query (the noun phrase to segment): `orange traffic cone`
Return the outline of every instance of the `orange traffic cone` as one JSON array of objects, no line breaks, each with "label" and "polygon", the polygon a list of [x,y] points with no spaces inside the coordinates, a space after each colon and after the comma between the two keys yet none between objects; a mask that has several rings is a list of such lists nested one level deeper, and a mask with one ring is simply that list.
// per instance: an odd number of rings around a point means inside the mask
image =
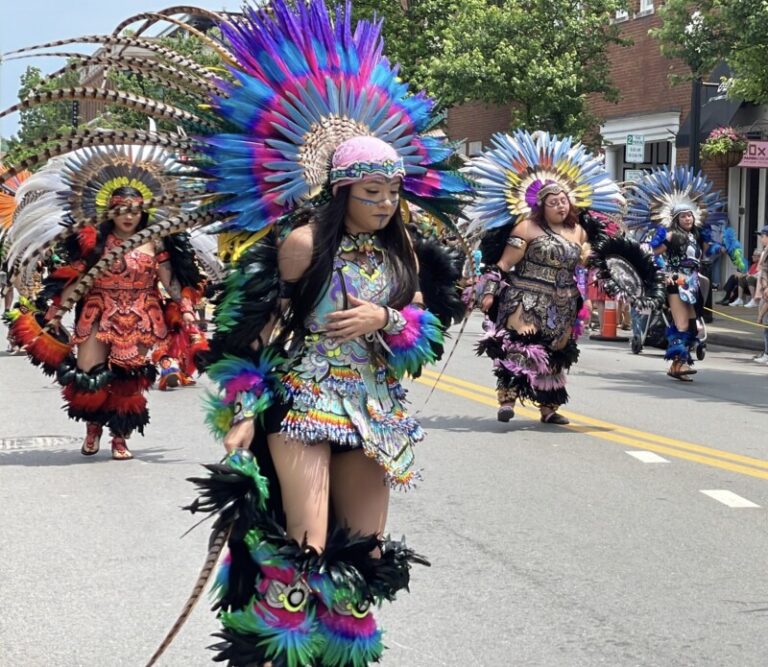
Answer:
[{"label": "orange traffic cone", "polygon": [[603,315],[600,335],[592,335],[589,339],[605,341],[625,341],[629,339],[617,336],[617,303],[613,300],[606,300]]}]

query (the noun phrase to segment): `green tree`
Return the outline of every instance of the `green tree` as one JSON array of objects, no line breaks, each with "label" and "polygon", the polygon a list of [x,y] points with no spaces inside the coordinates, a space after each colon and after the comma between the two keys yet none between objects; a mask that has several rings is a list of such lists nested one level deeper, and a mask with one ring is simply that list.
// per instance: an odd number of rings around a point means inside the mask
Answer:
[{"label": "green tree", "polygon": [[[73,118],[73,102],[64,101],[38,106],[19,112],[19,131],[7,141],[7,152],[3,159],[6,164],[14,164],[37,152],[27,147],[32,142],[71,129]],[[49,91],[59,88],[77,85],[77,75],[73,73],[66,73],[40,87],[44,78],[39,68],[30,65],[20,79],[19,99],[24,101],[34,90]]]},{"label": "green tree", "polygon": [[[136,94],[193,112],[199,112],[190,95],[171,89],[161,81],[154,81],[142,75],[113,68],[109,72],[107,78],[112,88]],[[220,57],[209,47],[194,37],[182,32],[176,36],[159,39],[161,45],[185,56],[206,67],[221,67]],[[149,119],[147,115],[115,105],[108,105],[98,123],[100,127],[117,129],[134,127],[146,129]],[[159,129],[173,130],[173,124],[160,121],[158,125]],[[207,34],[219,38],[220,33],[217,29]],[[174,81],[183,87],[184,82],[179,79]]]},{"label": "green tree", "polygon": [[765,56],[768,43],[768,3],[763,0],[702,0],[695,2],[688,0],[668,0],[658,12],[663,20],[661,27],[652,31],[652,35],[659,40],[662,53],[669,57],[679,58],[691,68],[693,78],[705,77],[720,60],[726,60],[733,73],[729,85],[729,95],[759,104],[768,102],[768,60]]},{"label": "green tree", "polygon": [[358,15],[372,16],[375,10],[385,18],[386,49],[391,58],[402,64],[404,76],[418,87],[423,87],[447,106],[470,100],[511,106],[511,126],[549,130],[580,135],[593,127],[595,119],[588,112],[587,97],[594,92],[614,101],[619,95],[610,80],[609,45],[624,43],[611,19],[626,3],[622,0],[391,0],[382,5],[374,0],[359,0],[354,4]]}]

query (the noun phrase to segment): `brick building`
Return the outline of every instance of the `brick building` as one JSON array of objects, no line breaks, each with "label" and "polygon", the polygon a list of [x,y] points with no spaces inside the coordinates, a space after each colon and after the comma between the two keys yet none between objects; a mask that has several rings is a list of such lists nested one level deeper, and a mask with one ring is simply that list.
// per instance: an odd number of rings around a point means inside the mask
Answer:
[{"label": "brick building", "polygon": [[[589,100],[590,108],[602,121],[600,125],[606,168],[615,179],[621,181],[636,178],[641,170],[663,165],[687,164],[689,159],[691,82],[684,82],[674,86],[670,84],[669,74],[687,75],[688,70],[685,64],[661,56],[658,42],[649,36],[648,31],[660,25],[661,20],[656,12],[663,0],[630,0],[630,10],[617,13],[615,20],[620,24],[622,36],[634,42],[630,47],[612,46],[609,51],[613,84],[621,91],[619,103],[608,102],[596,95]],[[702,169],[728,198],[730,220],[747,252],[751,252],[756,243],[754,232],[768,222],[766,168],[722,168],[704,162]],[[510,118],[509,108],[472,103],[453,108],[448,112],[447,133],[452,139],[465,139],[465,154],[472,155],[486,147],[493,132],[509,130]],[[715,85],[704,87],[702,94],[701,136],[703,140],[711,129],[721,124],[732,124],[757,140],[768,136],[768,109],[727,101]],[[644,140],[642,162],[629,162],[626,151],[628,135],[641,135]],[[724,70],[720,67],[708,79],[718,83]],[[755,143],[752,152],[768,151],[768,144]],[[728,273],[732,267],[722,266],[723,272]]]}]

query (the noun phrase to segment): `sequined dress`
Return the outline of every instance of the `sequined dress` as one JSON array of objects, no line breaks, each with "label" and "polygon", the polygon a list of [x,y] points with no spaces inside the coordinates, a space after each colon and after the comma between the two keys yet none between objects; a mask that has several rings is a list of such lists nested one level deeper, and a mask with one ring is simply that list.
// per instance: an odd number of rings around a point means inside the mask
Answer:
[{"label": "sequined dress", "polygon": [[[94,281],[93,285],[83,299],[74,330],[73,342],[80,344],[88,339],[95,327],[97,340],[109,345],[109,363],[123,367],[135,367],[146,363],[145,354],[140,348],[149,349],[166,338],[168,332],[163,313],[160,294],[157,287],[158,265],[156,257],[139,250],[133,250],[118,259]],[[108,252],[123,242],[111,233],[106,240],[104,252]]]},{"label": "sequined dress", "polygon": [[524,258],[517,264],[514,271],[509,274],[509,287],[504,291],[497,324],[504,326],[508,318],[522,306],[521,317],[527,323],[534,324],[545,340],[559,341],[569,334],[577,316],[581,300],[575,276],[575,270],[581,255],[580,243],[570,241],[559,235],[548,232],[529,241]]},{"label": "sequined dress", "polygon": [[699,269],[701,264],[702,250],[696,238],[693,233],[688,232],[684,243],[678,250],[667,245],[665,256],[667,263],[667,273],[672,276],[677,276],[677,281],[670,286],[669,292],[677,294],[683,302],[693,305],[697,303],[699,288]]},{"label": "sequined dress", "polygon": [[327,441],[338,448],[361,448],[383,466],[393,486],[407,486],[416,474],[413,470],[413,444],[423,439],[424,435],[419,423],[404,411],[405,391],[387,366],[385,351],[379,340],[360,337],[344,343],[335,342],[326,332],[326,318],[330,313],[348,308],[349,296],[385,306],[392,292],[392,277],[377,238],[361,235],[354,238],[345,237],[335,259],[330,283],[306,323],[307,332],[297,353],[287,367],[283,382],[291,401],[291,406],[281,425],[281,432],[309,444]]}]

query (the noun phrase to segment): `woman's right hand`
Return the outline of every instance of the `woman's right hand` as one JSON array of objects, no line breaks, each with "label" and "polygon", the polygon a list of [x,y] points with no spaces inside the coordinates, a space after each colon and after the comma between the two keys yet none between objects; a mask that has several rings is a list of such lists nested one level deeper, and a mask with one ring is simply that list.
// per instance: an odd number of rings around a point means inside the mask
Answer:
[{"label": "woman's right hand", "polygon": [[223,443],[228,453],[238,448],[243,449],[249,448],[254,437],[255,431],[253,418],[245,419],[232,426],[225,436]]},{"label": "woman's right hand", "polygon": [[493,305],[494,297],[492,294],[487,294],[482,297],[482,299],[480,304],[480,308],[483,313],[487,313]]}]

